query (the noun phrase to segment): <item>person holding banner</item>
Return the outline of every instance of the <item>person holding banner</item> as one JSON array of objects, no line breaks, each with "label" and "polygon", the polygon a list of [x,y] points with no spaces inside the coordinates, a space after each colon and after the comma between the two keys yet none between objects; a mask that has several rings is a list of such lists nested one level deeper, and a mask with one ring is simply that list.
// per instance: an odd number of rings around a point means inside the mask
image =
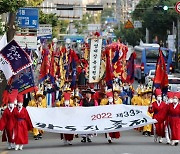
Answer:
[{"label": "person holding banner", "polygon": [[[74,107],[75,105],[72,99],[71,100],[71,95],[70,91],[67,91],[63,93],[62,104],[61,102],[62,107]],[[64,145],[69,144],[67,145],[72,145],[72,141],[74,136],[74,134],[61,134],[61,138],[64,142]]]},{"label": "person holding banner", "polygon": [[[86,88],[88,89],[81,91],[84,92],[86,94],[85,98],[83,98],[80,102],[80,106],[87,107],[94,106],[98,106],[98,102],[96,100],[92,99],[92,94],[96,93],[95,92],[95,91],[89,88]],[[86,134],[82,135],[82,139],[81,142],[85,143],[87,141],[88,142],[92,142],[90,138],[91,134],[87,134],[85,135]]]},{"label": "person holding banner", "polygon": [[14,103],[17,98],[18,91],[17,89],[13,89],[10,94],[8,91],[7,95],[8,103],[7,107],[4,111],[1,119],[0,120],[0,128],[1,132],[3,129],[2,142],[6,142],[7,140],[8,144],[8,148],[9,150],[14,148],[14,147],[13,130],[15,122],[14,121],[13,110],[14,112],[15,105]]},{"label": "person holding banner", "polygon": [[[115,101],[114,101],[113,97],[113,93],[114,92],[110,91],[106,93],[108,101],[106,105],[121,104],[122,104],[122,100],[121,102]],[[107,138],[109,143],[112,143],[112,139],[116,139],[120,138],[120,132],[112,132],[107,134]]]},{"label": "person holding banner", "polygon": [[[35,97],[35,99],[29,102],[28,106],[40,108],[46,108],[47,106],[45,96],[44,96],[42,91],[37,91],[35,94],[34,99]],[[36,140],[42,139],[42,134],[45,132],[42,130],[40,130],[36,128],[33,128],[33,133],[35,141]]]},{"label": "person holding banner", "polygon": [[28,144],[28,131],[32,130],[33,128],[31,121],[31,120],[27,111],[25,107],[23,107],[23,95],[19,94],[17,97],[17,100],[18,104],[16,108],[14,109],[13,114],[15,120],[13,132],[13,138],[16,145],[15,148],[15,150],[23,150],[23,146],[24,144]]},{"label": "person holding banner", "polygon": [[[162,93],[161,89],[156,89],[155,92],[155,96],[156,94],[157,101],[153,102],[154,103],[150,104],[148,109],[149,113],[154,113],[153,118],[154,119],[156,119],[158,113],[162,110],[166,109],[166,104],[163,100],[162,102]],[[162,142],[163,137],[165,137],[165,126],[164,121],[160,121],[162,122],[159,122],[154,125],[153,124],[154,136],[154,141],[157,142],[159,141],[159,143],[163,143]]]}]

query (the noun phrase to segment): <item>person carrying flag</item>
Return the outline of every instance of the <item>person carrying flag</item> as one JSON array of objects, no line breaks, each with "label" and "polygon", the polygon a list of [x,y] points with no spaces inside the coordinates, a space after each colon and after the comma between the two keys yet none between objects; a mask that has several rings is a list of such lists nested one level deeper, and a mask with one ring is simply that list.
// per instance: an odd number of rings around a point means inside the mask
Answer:
[{"label": "person carrying flag", "polygon": [[[154,119],[156,119],[158,113],[162,110],[166,109],[166,104],[163,100],[162,102],[162,93],[161,89],[156,89],[155,92],[156,97],[157,101],[156,101],[151,104],[150,104],[148,109],[149,113],[154,113],[153,118]],[[160,121],[162,122],[159,122],[153,125],[154,135],[154,141],[157,142],[162,143],[163,136],[164,138],[165,136],[165,128],[164,121]]]}]

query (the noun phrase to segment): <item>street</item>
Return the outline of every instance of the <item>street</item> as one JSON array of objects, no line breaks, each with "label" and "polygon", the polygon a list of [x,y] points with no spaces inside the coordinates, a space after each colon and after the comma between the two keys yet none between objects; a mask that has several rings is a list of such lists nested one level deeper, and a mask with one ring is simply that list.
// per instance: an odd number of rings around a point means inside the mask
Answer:
[{"label": "street", "polygon": [[67,154],[71,153],[76,154],[84,153],[89,154],[139,154],[171,154],[169,153],[175,154],[179,154],[180,150],[180,146],[176,146],[166,145],[165,142],[160,144],[158,143],[154,143],[153,138],[154,137],[145,137],[141,135],[141,133],[134,130],[129,130],[131,131],[127,131],[121,132],[121,138],[118,140],[113,140],[113,143],[111,144],[108,143],[103,134],[98,134],[98,136],[94,136],[92,139],[92,143],[82,143],[80,142],[81,138],[74,138],[73,142],[71,143],[74,145],[65,145],[64,146],[63,141],[61,141],[59,137],[61,135],[53,133],[48,133],[46,132],[41,140],[34,140],[32,136],[32,134],[30,134],[29,140],[29,144],[24,146],[24,147],[23,151],[7,150],[6,149],[6,143],[4,143],[0,142],[0,154],[21,154],[19,153],[28,154],[59,154],[59,153],[63,154]]}]

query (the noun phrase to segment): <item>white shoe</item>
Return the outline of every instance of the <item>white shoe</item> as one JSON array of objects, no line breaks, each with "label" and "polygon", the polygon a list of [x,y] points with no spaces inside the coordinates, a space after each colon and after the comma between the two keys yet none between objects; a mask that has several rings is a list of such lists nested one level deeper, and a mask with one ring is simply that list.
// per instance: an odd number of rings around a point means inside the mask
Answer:
[{"label": "white shoe", "polygon": [[72,145],[71,141],[67,141],[68,145]]},{"label": "white shoe", "polygon": [[16,145],[15,148],[16,152],[19,148],[19,145]]},{"label": "white shoe", "polygon": [[12,148],[12,144],[8,142],[8,150],[11,150]]},{"label": "white shoe", "polygon": [[19,150],[23,150],[23,145],[20,145],[19,148]]},{"label": "white shoe", "polygon": [[159,137],[159,143],[162,143],[163,141],[162,137]]}]

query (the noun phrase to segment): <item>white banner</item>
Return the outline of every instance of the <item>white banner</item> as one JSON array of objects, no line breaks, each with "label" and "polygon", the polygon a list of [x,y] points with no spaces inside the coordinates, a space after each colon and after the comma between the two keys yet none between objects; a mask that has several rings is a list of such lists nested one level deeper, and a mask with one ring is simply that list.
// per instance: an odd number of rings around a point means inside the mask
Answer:
[{"label": "white banner", "polygon": [[138,106],[134,106],[119,104],[121,105],[94,106],[96,107],[69,107],[49,108],[45,108],[27,107],[28,111],[34,127],[43,130],[50,132],[60,133],[77,134],[100,133],[110,132],[114,132],[127,130],[143,126],[149,124],[156,123],[156,121],[147,115],[147,107]]},{"label": "white banner", "polygon": [[99,82],[100,78],[99,76],[100,74],[100,67],[101,53],[102,43],[102,39],[91,39],[90,57],[89,68],[89,83],[92,83]]}]

